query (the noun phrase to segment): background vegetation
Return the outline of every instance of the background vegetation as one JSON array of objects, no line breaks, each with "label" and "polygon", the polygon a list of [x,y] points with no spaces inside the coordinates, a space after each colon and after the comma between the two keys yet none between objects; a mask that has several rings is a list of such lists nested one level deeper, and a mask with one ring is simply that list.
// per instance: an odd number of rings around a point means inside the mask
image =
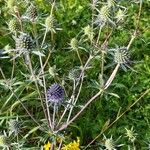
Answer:
[{"label": "background vegetation", "polygon": [[[53,2],[46,0],[37,0],[31,1],[36,7],[37,12],[36,21],[30,19],[26,20],[21,18],[23,25],[23,31],[21,31],[20,23],[15,15],[19,12],[21,16],[26,16],[26,11],[30,4],[30,1],[0,0],[0,50],[0,108],[0,149],[40,149],[48,141],[54,141],[56,135],[51,133],[47,128],[46,121],[39,98],[38,91],[34,82],[34,78],[22,53],[19,57],[15,58],[17,54],[11,49],[15,49],[16,37],[19,37],[20,32],[24,32],[29,33],[34,41],[34,45],[38,41],[41,46],[46,28],[45,19],[52,13],[53,18],[51,27],[47,33],[43,46],[38,53],[32,54],[31,59],[34,74],[38,74],[41,68],[38,56],[42,57],[44,65],[50,55],[48,62],[44,68],[47,88],[54,83],[60,83],[67,93],[66,99],[71,95],[72,89],[73,81],[69,80],[68,74],[72,69],[76,68],[80,70],[82,65],[76,52],[70,42],[74,38],[78,40],[78,47],[83,47],[78,49],[83,64],[85,64],[90,54],[94,53],[97,48],[102,49],[103,43],[112,29],[112,33],[104,50],[116,49],[119,47],[127,47],[136,29],[136,36],[129,49],[131,55],[129,67],[119,69],[112,84],[93,102],[81,113],[79,117],[64,130],[60,132],[58,138],[63,137],[63,143],[67,144],[79,137],[80,139],[80,149],[92,149],[90,150],[108,149],[106,142],[108,139],[113,141],[112,149],[122,144],[125,144],[117,149],[133,149],[142,150],[150,148],[150,102],[149,104],[150,95],[150,25],[149,27],[150,19],[149,14],[150,4],[149,0],[113,1],[117,5],[121,6],[123,17],[119,23],[115,22],[115,15],[118,11],[117,6],[112,8],[110,14],[110,18],[116,25],[107,22],[102,29],[98,45],[92,44],[85,30],[88,26],[92,27],[92,15],[95,21],[97,13],[96,9],[93,14],[91,4],[97,1],[83,0],[64,0],[56,1],[53,9]],[[115,67],[115,63],[108,51],[108,55],[103,58],[102,53],[98,53],[85,71],[85,75],[79,99],[73,112],[75,114],[84,106],[88,99],[95,95],[99,88],[103,86],[102,82],[106,82]],[[42,131],[33,120],[25,111],[20,102],[20,99],[32,116],[44,127]],[[100,29],[94,24],[92,30],[94,34],[92,39],[95,43]],[[16,19],[18,24],[15,33],[11,29],[9,25],[12,19]],[[96,7],[99,11],[108,1],[103,0],[98,2]],[[44,80],[41,78],[37,81],[42,97],[44,97],[44,92],[43,88],[40,84]],[[101,64],[103,59],[104,61],[104,71],[103,79],[101,79]],[[14,130],[12,123],[15,119],[18,124]],[[59,116],[63,111],[63,105],[57,115]],[[52,111],[50,106],[50,113]]]}]

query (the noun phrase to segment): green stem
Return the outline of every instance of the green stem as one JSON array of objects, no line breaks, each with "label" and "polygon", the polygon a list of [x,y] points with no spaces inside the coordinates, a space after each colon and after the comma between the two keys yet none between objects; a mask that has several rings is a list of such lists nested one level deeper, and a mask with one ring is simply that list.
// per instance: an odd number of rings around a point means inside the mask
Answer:
[{"label": "green stem", "polygon": [[[73,86],[73,90],[72,95],[69,101],[67,102],[70,103],[66,105],[68,106],[66,106],[64,111],[60,118],[56,127],[58,127],[66,113],[68,109],[69,106],[70,108],[70,104],[74,101],[75,87],[75,82],[74,80]],[[68,118],[67,121],[68,123]]]},{"label": "green stem", "polygon": [[[44,114],[48,121],[47,115],[45,111],[45,109],[44,102],[43,102],[41,94],[39,88],[36,77],[35,77],[32,65],[31,60],[29,54],[25,55],[28,57],[29,64],[29,68],[32,76],[33,76],[34,80],[38,93],[40,97],[41,103],[43,110]],[[48,122],[48,124],[49,124],[49,123]]]},{"label": "green stem", "polygon": [[102,54],[101,67],[101,78],[103,81],[104,69],[104,58],[105,54],[103,50],[102,49]]},{"label": "green stem", "polygon": [[73,109],[77,102],[82,88],[84,75],[84,71],[81,79],[81,83],[78,91],[77,98],[76,96],[74,103],[73,101],[73,105],[72,105],[68,116],[67,123],[69,122]]},{"label": "green stem", "polygon": [[11,75],[11,81],[13,79],[15,68],[15,59],[13,59],[13,65]]},{"label": "green stem", "polygon": [[47,28],[46,28],[42,42],[41,47],[42,48],[46,38],[47,32]]},{"label": "green stem", "polygon": [[120,64],[118,63],[113,71],[111,75],[107,81],[104,86],[104,90],[105,90],[109,87],[113,80],[116,75],[117,72],[120,66]]},{"label": "green stem", "polygon": [[[50,114],[48,104],[46,92],[46,86],[45,81],[44,70],[41,56],[39,56],[40,63],[41,67],[41,72],[43,76],[42,75],[43,78],[44,90],[46,102],[46,113],[45,110],[44,103],[41,96],[40,97],[41,101],[41,105],[42,105],[45,116],[45,118],[46,118],[48,123],[49,129],[52,129],[52,126]],[[33,23],[33,27],[35,38],[37,37],[37,32],[36,25],[37,24]],[[43,42],[42,43],[46,42],[45,41],[47,31],[45,31],[45,36],[44,34]],[[39,44],[37,39],[36,42],[38,49],[40,49]],[[37,82],[36,81],[36,85],[38,89],[39,93],[40,93]],[[32,66],[30,67],[31,69],[32,71]],[[31,62],[30,60],[30,64],[31,66]],[[41,47],[42,49],[42,46]]]},{"label": "green stem", "polygon": [[53,121],[52,126],[54,131],[55,124],[55,120],[56,110],[56,106],[57,108],[56,104],[54,104],[53,111]]},{"label": "green stem", "polygon": [[102,27],[100,25],[98,36],[96,43],[96,46],[99,42],[100,36]]},{"label": "green stem", "polygon": [[80,61],[81,66],[83,66],[83,63],[79,53],[78,49],[76,49],[77,55]]},{"label": "green stem", "polygon": [[47,113],[48,117],[47,115],[48,119],[47,117],[49,123],[48,124],[50,128],[51,129],[52,129],[52,125],[50,113],[48,103],[47,97],[46,86],[45,78],[44,73],[43,64],[41,56],[39,56],[41,68],[42,73],[43,77],[42,75],[43,79],[44,89],[44,93],[46,101],[46,107]]},{"label": "green stem", "polygon": [[68,123],[70,119],[72,111],[74,107],[75,93],[76,88],[75,87],[75,81],[74,79],[73,86],[73,90],[71,98],[72,96],[71,100],[70,104],[71,102],[71,106],[69,103],[70,107],[70,110],[68,115],[67,122]]}]

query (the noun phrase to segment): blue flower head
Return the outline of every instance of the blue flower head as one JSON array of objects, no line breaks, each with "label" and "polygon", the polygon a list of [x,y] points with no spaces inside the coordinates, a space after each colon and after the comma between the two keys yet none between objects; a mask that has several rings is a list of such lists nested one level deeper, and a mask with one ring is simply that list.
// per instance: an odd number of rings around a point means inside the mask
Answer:
[{"label": "blue flower head", "polygon": [[55,83],[53,84],[48,88],[47,93],[47,100],[52,103],[58,104],[59,103],[63,101],[61,100],[63,100],[65,95],[64,90],[59,84]]}]

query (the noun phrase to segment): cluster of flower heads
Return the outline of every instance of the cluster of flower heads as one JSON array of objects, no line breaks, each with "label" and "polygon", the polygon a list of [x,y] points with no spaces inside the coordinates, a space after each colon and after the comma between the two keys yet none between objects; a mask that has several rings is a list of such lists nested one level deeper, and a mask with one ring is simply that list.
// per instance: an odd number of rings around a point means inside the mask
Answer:
[{"label": "cluster of flower heads", "polygon": [[100,10],[98,15],[97,16],[97,17],[94,23],[98,25],[98,26],[102,26],[103,27],[109,19],[110,15],[110,11],[108,6],[106,5],[104,5]]},{"label": "cluster of flower heads", "polygon": [[61,103],[64,98],[65,94],[64,90],[59,84],[55,83],[53,84],[48,88],[47,93],[47,101],[52,103],[57,104]]},{"label": "cluster of flower heads", "polygon": [[126,16],[126,8],[122,6],[117,5],[117,0],[107,0],[107,2],[104,2],[100,9],[98,8],[99,4],[100,4],[102,3],[97,0],[94,0],[93,5],[93,9],[95,9],[98,13],[99,14],[95,15],[96,17],[94,23],[96,25],[100,27],[104,27],[107,24],[109,24],[113,26],[116,26],[117,24],[122,22]]}]

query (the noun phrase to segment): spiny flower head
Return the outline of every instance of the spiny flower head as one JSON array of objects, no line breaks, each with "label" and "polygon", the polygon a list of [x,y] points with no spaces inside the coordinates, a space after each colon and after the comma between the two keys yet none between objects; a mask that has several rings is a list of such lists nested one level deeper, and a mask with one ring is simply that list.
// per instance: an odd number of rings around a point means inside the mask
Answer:
[{"label": "spiny flower head", "polygon": [[126,47],[120,47],[122,48],[118,48],[114,50],[114,61],[117,63],[124,64],[128,63],[130,58],[128,50]]},{"label": "spiny flower head", "polygon": [[117,19],[117,22],[123,21],[126,15],[126,12],[120,9],[119,9],[116,14],[115,18]]},{"label": "spiny flower head", "polygon": [[134,142],[136,139],[137,133],[135,133],[134,129],[133,128],[133,127],[130,129],[125,128],[126,132],[125,135],[126,133],[126,137],[128,137],[129,141]]},{"label": "spiny flower head", "polygon": [[56,65],[55,65],[51,67],[49,67],[49,74],[53,77],[57,76],[58,75],[56,67]]},{"label": "spiny flower head", "polygon": [[106,5],[104,5],[100,10],[100,15],[104,18],[108,19],[110,16],[110,11],[108,6]]},{"label": "spiny flower head", "polygon": [[101,3],[97,0],[93,0],[91,4],[90,5],[93,10],[96,9],[96,6],[97,8],[99,3]]},{"label": "spiny flower head", "polygon": [[36,6],[35,6],[32,4],[31,4],[26,11],[26,16],[25,17],[30,20],[32,21],[36,21],[35,20],[37,16],[37,11]]},{"label": "spiny flower head", "polygon": [[6,147],[10,145],[10,141],[8,137],[4,135],[0,135],[0,146],[2,147]]},{"label": "spiny flower head", "polygon": [[10,133],[14,133],[16,135],[20,132],[21,124],[18,120],[10,120],[9,123],[9,127]]},{"label": "spiny flower head", "polygon": [[80,74],[81,74],[81,70],[79,69],[73,69],[69,71],[69,76],[68,74],[69,79],[76,81],[79,80]]},{"label": "spiny flower head", "polygon": [[14,19],[10,20],[10,22],[8,24],[9,30],[13,33],[17,31],[18,29],[18,22]]},{"label": "spiny flower head", "polygon": [[48,89],[47,92],[47,100],[52,103],[57,104],[61,103],[64,98],[65,94],[64,93],[64,89],[57,83],[52,84]]},{"label": "spiny flower head", "polygon": [[90,40],[92,41],[93,37],[94,37],[94,33],[92,27],[91,28],[89,24],[88,26],[87,26],[83,28],[84,32],[84,35],[87,35]]},{"label": "spiny flower head", "polygon": [[105,143],[104,141],[105,150],[118,150],[115,148],[123,146],[125,144],[121,144],[117,145],[117,141],[121,138],[120,137],[116,140],[113,140],[112,135],[110,138],[106,138],[106,136],[104,136]]},{"label": "spiny flower head", "polygon": [[116,0],[107,0],[107,3],[108,7],[114,7],[116,3]]},{"label": "spiny flower head", "polygon": [[109,16],[110,18],[110,7],[109,9],[108,5],[104,5],[100,10],[98,15],[97,16],[97,17],[94,23],[95,24],[102,27],[106,24],[107,21],[110,21]]},{"label": "spiny flower head", "polygon": [[76,38],[72,38],[70,42],[70,45],[72,50],[76,50],[78,47],[78,40]]},{"label": "spiny flower head", "polygon": [[33,41],[31,37],[27,34],[25,33],[21,33],[21,34],[16,40],[16,49],[22,49],[27,50],[27,51],[32,49],[33,47]]},{"label": "spiny flower head", "polygon": [[83,28],[85,36],[86,35],[88,35],[92,33],[93,31],[93,30],[90,26],[89,24],[88,26],[87,26]]},{"label": "spiny flower head", "polygon": [[105,140],[105,146],[107,150],[111,150],[115,149],[115,143],[112,138],[109,138]]},{"label": "spiny flower head", "polygon": [[51,15],[49,15],[45,20],[45,26],[47,31],[51,31],[55,32],[54,27],[55,20],[53,16]]}]

